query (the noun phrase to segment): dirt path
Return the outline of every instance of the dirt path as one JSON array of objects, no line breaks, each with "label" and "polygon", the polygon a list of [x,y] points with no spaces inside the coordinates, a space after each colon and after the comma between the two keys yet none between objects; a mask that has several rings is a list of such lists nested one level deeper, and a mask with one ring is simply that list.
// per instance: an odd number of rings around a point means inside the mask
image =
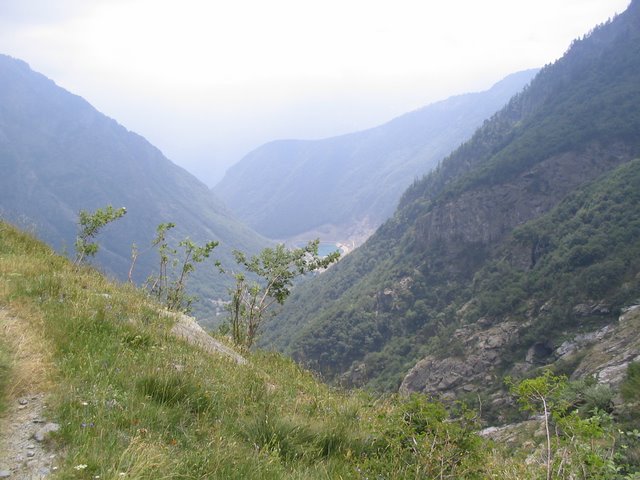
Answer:
[{"label": "dirt path", "polygon": [[49,387],[50,365],[47,358],[46,344],[43,340],[36,320],[27,322],[0,306],[0,337],[11,346],[13,360],[11,380],[8,386],[8,409],[0,419],[0,479],[5,478],[13,480],[28,480],[45,478],[55,470],[56,453],[49,451],[47,437],[50,431],[57,429],[57,424],[47,422],[46,393]]}]

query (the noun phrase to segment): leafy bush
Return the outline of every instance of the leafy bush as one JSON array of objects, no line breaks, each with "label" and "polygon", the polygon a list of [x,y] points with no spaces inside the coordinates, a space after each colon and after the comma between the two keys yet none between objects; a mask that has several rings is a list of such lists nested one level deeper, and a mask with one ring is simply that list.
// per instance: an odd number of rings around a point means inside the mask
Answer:
[{"label": "leafy bush", "polygon": [[631,362],[628,366],[626,376],[621,386],[621,394],[626,401],[633,402],[637,402],[640,398],[640,362]]},{"label": "leafy bush", "polygon": [[377,440],[377,454],[370,457],[364,462],[363,475],[372,478],[408,478],[477,479],[486,478],[487,473],[483,461],[486,451],[482,447],[482,441],[476,432],[478,427],[475,415],[463,412],[462,416],[452,419],[442,404],[430,402],[423,396],[413,394],[410,398],[397,400],[394,409],[387,414],[379,417],[382,429]]}]

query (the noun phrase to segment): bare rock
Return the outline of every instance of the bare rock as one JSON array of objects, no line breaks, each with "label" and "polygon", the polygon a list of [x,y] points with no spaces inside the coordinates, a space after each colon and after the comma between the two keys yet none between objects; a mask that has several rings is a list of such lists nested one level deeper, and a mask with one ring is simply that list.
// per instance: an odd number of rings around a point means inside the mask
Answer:
[{"label": "bare rock", "polygon": [[589,304],[584,303],[573,306],[573,314],[579,317],[583,317],[605,315],[609,315],[611,312],[611,308],[609,305],[601,303],[595,303]]},{"label": "bare rock", "polygon": [[194,345],[209,353],[215,353],[231,359],[238,364],[246,364],[247,360],[232,349],[215,339],[204,330],[195,320],[195,319],[184,314],[171,312],[170,315],[176,319],[176,323],[171,330],[171,334],[186,341],[186,342]]},{"label": "bare rock", "polygon": [[478,331],[477,326],[469,326],[460,328],[454,333],[454,337],[463,341],[465,349],[464,358],[454,357],[438,358],[432,355],[428,355],[417,363],[404,378],[399,390],[403,394],[419,392],[434,396],[445,396],[456,390],[472,391],[474,385],[481,385],[497,366],[503,349],[516,337],[521,326],[515,322],[505,322],[487,329]]},{"label": "bare rock", "polygon": [[571,378],[578,378],[586,376],[594,376],[598,382],[614,387],[618,387],[625,377],[628,364],[635,361],[640,361],[640,308],[629,308],[620,316],[617,323],[598,331],[593,337],[588,337],[594,340],[588,348],[587,353],[574,372]]},{"label": "bare rock", "polygon": [[60,425],[56,423],[47,423],[42,427],[34,434],[33,438],[38,442],[43,442],[47,437],[50,433],[58,431],[60,429]]},{"label": "bare rock", "polygon": [[574,353],[579,350],[584,348],[601,340],[614,328],[614,325],[608,325],[596,331],[577,335],[571,340],[563,342],[554,352],[555,356],[560,359]]}]

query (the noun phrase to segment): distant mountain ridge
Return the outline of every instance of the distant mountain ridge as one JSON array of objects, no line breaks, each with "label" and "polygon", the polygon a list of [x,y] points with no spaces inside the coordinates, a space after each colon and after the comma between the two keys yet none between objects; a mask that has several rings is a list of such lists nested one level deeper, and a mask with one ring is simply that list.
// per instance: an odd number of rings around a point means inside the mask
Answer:
[{"label": "distant mountain ridge", "polygon": [[528,70],[510,75],[486,91],[455,96],[403,115],[375,128],[321,140],[281,140],[268,143],[250,153],[230,169],[214,190],[237,215],[254,229],[267,237],[282,239],[322,232],[341,237],[332,240],[343,240],[361,230],[371,232],[393,213],[401,194],[414,179],[428,172],[446,155],[468,138],[478,126],[500,108],[529,82],[538,70]]},{"label": "distant mountain ridge", "polygon": [[[96,110],[82,98],[66,91],[44,76],[31,70],[26,63],[0,54],[0,171],[0,214],[6,219],[35,230],[38,236],[59,250],[73,251],[78,210],[91,210],[111,204],[115,207],[125,206],[128,212],[126,216],[106,228],[100,238],[101,249],[96,260],[103,269],[121,279],[127,279],[132,243],[136,244],[141,254],[135,273],[137,280],[144,280],[157,263],[155,252],[144,252],[154,238],[157,225],[162,222],[174,222],[177,226],[171,238],[181,239],[187,236],[198,242],[217,240],[221,242],[214,256],[231,261],[231,248],[254,251],[268,242],[236,220],[204,184],[166,158],[161,152],[142,137],[128,130]],[[225,279],[209,272],[196,289],[203,296],[223,295]]]},{"label": "distant mountain ridge", "polygon": [[589,335],[616,322],[621,310],[640,301],[639,220],[640,147],[640,1],[634,0],[626,11],[574,43],[562,59],[543,69],[525,90],[510,101],[434,171],[407,189],[393,218],[383,224],[367,242],[320,278],[300,287],[278,318],[266,330],[263,345],[274,344],[332,380],[384,389],[398,389],[404,377],[405,391],[418,391],[440,396],[462,396],[469,392],[492,394],[501,389],[504,374],[520,375],[545,363],[570,374],[579,366],[580,357],[563,358],[558,347],[582,334]]}]

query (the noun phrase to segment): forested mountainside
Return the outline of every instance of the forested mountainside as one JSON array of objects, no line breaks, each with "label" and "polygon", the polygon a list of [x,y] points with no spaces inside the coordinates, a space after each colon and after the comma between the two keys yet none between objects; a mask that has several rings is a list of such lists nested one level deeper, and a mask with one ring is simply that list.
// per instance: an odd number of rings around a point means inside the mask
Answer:
[{"label": "forested mountainside", "polygon": [[406,114],[378,127],[356,133],[314,141],[284,140],[269,143],[250,153],[231,169],[214,190],[239,217],[260,233],[271,238],[285,239],[305,234],[311,238],[319,234],[325,239],[344,242],[355,237],[362,237],[362,231],[370,233],[392,214],[403,191],[416,179],[428,172],[446,155],[468,138],[481,123],[502,107],[533,78],[537,70],[529,70],[510,75],[486,91],[456,96]]},{"label": "forested mountainside", "polygon": [[[137,280],[144,280],[156,265],[157,252],[148,251],[159,222],[174,222],[176,226],[171,236],[179,241],[188,236],[196,242],[215,240],[221,242],[213,256],[231,262],[231,248],[255,251],[267,241],[235,219],[203,183],[170,161],[157,149],[142,138],[96,110],[83,99],[66,91],[42,75],[32,71],[26,63],[6,56],[0,56],[0,170],[0,216],[32,231],[59,251],[73,252],[79,209],[92,210],[111,204],[116,207],[126,206],[128,214],[104,230],[97,262],[104,270],[122,279],[126,279],[131,261],[132,243],[136,244],[140,254],[135,274]],[[224,278],[210,268],[205,282],[198,282],[197,293],[204,297],[224,294]]]},{"label": "forested mountainside", "polygon": [[[266,328],[262,345],[272,344],[334,381],[385,389],[402,389],[446,396],[485,393],[500,389],[505,374],[519,375],[539,365],[552,364],[570,374],[577,369],[585,350],[577,349],[570,359],[558,348],[610,325],[613,330],[622,309],[640,301],[640,163],[636,160],[640,155],[640,1],[634,0],[626,11],[575,42],[560,60],[541,71],[526,89],[481,127],[470,140],[445,159],[434,172],[413,184],[405,193],[395,214],[362,246],[321,277],[299,287],[280,316]],[[635,345],[622,363],[640,354]]]}]

